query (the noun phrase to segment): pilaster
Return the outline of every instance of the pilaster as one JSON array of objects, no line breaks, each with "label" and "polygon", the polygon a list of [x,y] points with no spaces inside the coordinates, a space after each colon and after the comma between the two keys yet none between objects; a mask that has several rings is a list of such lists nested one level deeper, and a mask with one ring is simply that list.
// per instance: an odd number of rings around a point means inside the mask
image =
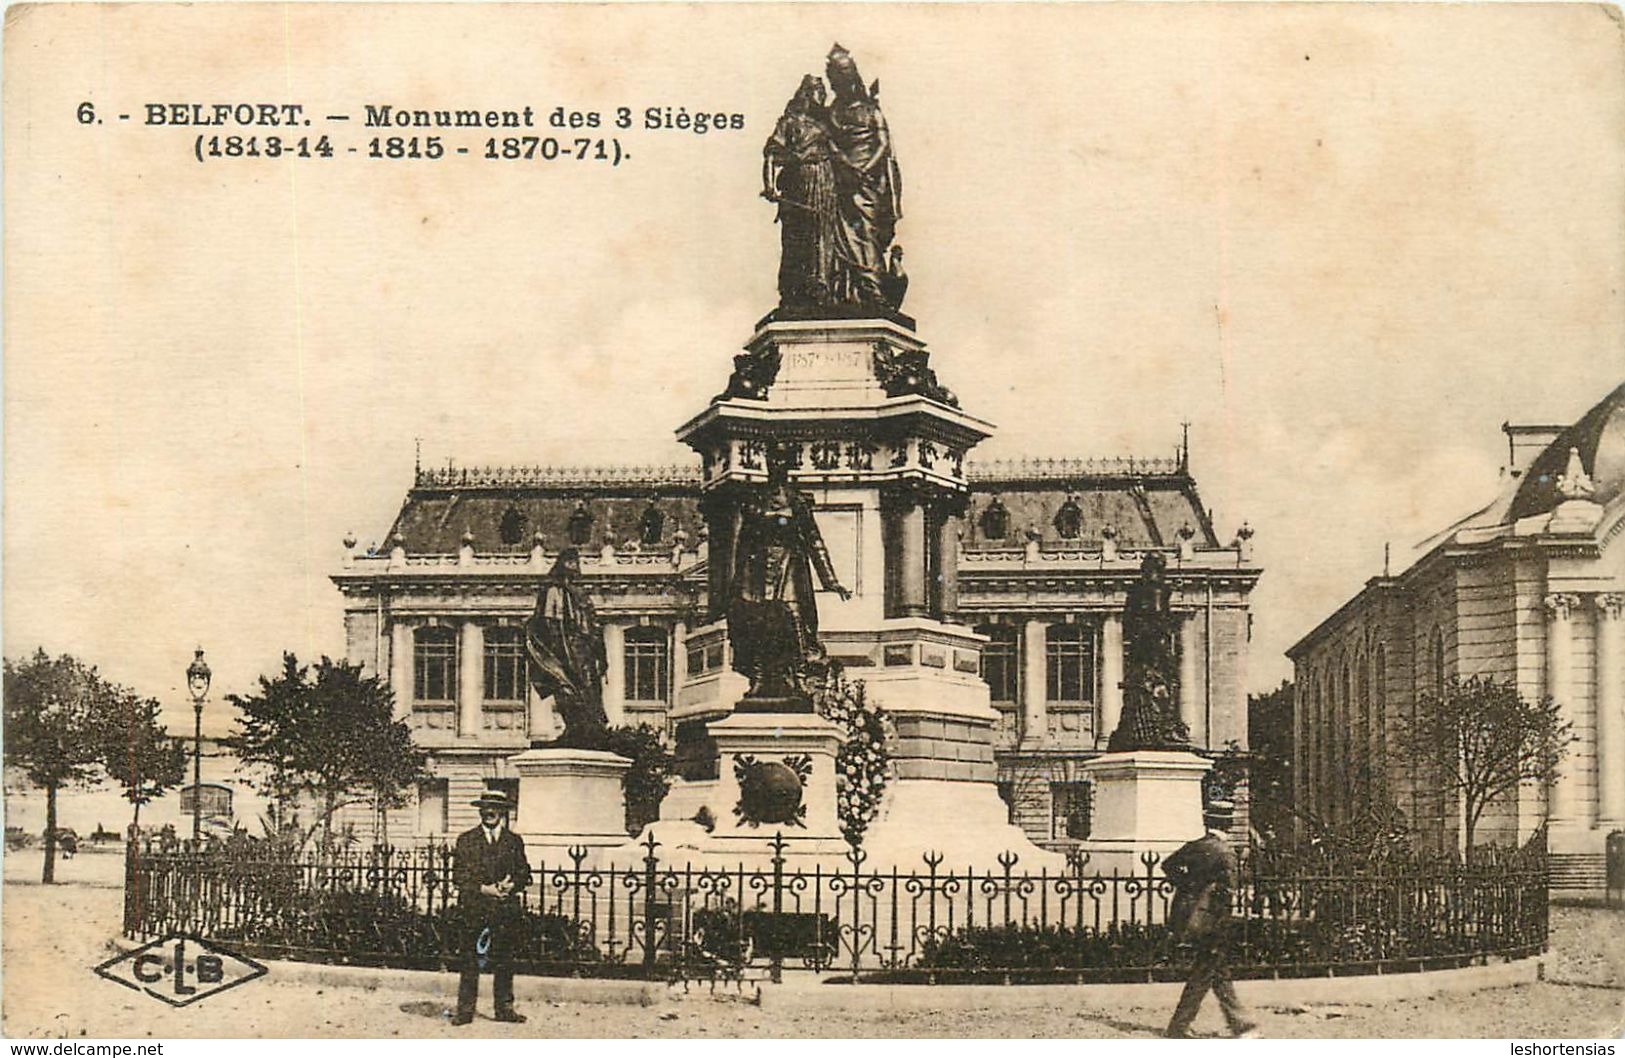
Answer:
[{"label": "pilaster", "polygon": [[1039,620],[1028,620],[1024,625],[1022,637],[1022,723],[1020,738],[1021,743],[1038,742],[1047,734],[1047,692],[1046,623]]},{"label": "pilaster", "polygon": [[481,736],[483,697],[483,627],[476,621],[463,621],[459,629],[458,670],[458,735],[464,738],[477,738]]},{"label": "pilaster", "polygon": [[625,667],[624,624],[606,621],[603,625],[603,633],[606,656],[606,677],[602,693],[602,699],[608,724],[613,727],[623,724],[625,720]]},{"label": "pilaster", "polygon": [[1611,830],[1625,824],[1625,611],[1625,593],[1598,593],[1592,598],[1596,609],[1596,675],[1598,816],[1601,827]]},{"label": "pilaster", "polygon": [[[1553,593],[1546,596],[1543,603],[1547,619],[1547,640],[1546,679],[1547,693],[1557,705],[1563,718],[1572,720],[1573,700],[1572,659],[1572,613],[1579,604],[1579,596],[1568,593]],[[1556,779],[1550,792],[1550,820],[1552,824],[1572,824],[1578,821],[1577,793],[1573,777],[1573,764],[1566,755],[1559,765]]]},{"label": "pilaster", "polygon": [[413,702],[413,627],[409,622],[396,618],[390,626],[391,653],[390,658],[390,680],[394,694],[394,718],[399,721],[408,718],[411,714]]},{"label": "pilaster", "polygon": [[1192,745],[1204,746],[1207,742],[1207,732],[1202,729],[1202,704],[1201,689],[1198,685],[1198,662],[1200,647],[1196,615],[1188,612],[1183,617],[1179,629],[1179,705],[1180,717],[1190,735]]},{"label": "pilaster", "polygon": [[1104,748],[1120,722],[1123,704],[1123,630],[1121,613],[1111,612],[1104,615],[1101,624],[1101,651],[1100,722],[1096,735],[1097,746]]}]

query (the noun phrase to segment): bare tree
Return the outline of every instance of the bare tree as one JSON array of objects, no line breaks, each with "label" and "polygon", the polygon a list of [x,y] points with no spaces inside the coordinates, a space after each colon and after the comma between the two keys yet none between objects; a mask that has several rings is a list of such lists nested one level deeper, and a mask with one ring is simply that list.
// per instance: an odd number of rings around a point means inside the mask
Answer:
[{"label": "bare tree", "polygon": [[1432,764],[1444,788],[1462,798],[1465,855],[1472,858],[1474,832],[1487,807],[1497,798],[1513,791],[1524,781],[1537,781],[1548,788],[1556,780],[1561,762],[1575,738],[1572,723],[1563,719],[1559,705],[1548,696],[1532,703],[1521,696],[1513,683],[1477,676],[1466,678],[1450,677],[1440,695],[1425,695],[1419,703],[1415,719],[1398,731],[1397,748],[1408,760],[1420,765]]}]

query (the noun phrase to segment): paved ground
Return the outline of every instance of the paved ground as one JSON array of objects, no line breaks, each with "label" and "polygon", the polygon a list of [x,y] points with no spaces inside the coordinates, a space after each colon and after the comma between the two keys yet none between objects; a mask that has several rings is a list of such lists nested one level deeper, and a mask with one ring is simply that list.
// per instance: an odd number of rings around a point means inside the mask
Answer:
[{"label": "paved ground", "polygon": [[[787,991],[768,990],[760,1006],[700,991],[684,999],[661,996],[649,1007],[523,998],[531,1022],[518,1027],[481,1018],[464,1030],[448,1026],[445,1005],[455,987],[450,975],[426,983],[421,975],[382,974],[382,987],[334,986],[291,980],[286,970],[178,1011],[93,975],[89,968],[108,957],[121,906],[117,856],[80,855],[58,874],[68,884],[39,886],[38,855],[7,858],[3,893],[3,1029],[7,1037],[76,1036],[611,1037],[1039,1037],[1145,1038],[1159,1034],[1168,1014],[1167,1004],[1101,1003],[1085,988],[1067,990],[1061,1003],[1015,988],[989,988],[979,1000],[932,1010],[905,1010],[888,1005],[884,991],[856,989],[838,1010],[817,1009],[794,993],[825,987],[805,983]],[[1625,912],[1588,908],[1553,908],[1553,946],[1543,982],[1462,995],[1364,1005],[1258,1003],[1257,1011],[1266,1036],[1281,1038],[1414,1038],[1418,1037],[1569,1038],[1619,1037],[1625,1029]],[[1197,1030],[1218,1035],[1222,1022],[1210,999]]]}]

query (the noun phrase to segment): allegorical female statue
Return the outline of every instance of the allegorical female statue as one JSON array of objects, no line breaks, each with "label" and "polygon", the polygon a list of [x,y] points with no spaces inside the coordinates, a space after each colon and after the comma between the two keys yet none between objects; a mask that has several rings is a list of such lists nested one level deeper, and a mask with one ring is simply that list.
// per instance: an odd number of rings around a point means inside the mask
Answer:
[{"label": "allegorical female statue", "polygon": [[798,310],[823,306],[830,301],[837,229],[833,153],[827,119],[825,86],[820,77],[805,76],[764,147],[763,196],[778,204],[777,220],[781,227],[781,260],[778,281],[781,305]]},{"label": "allegorical female statue", "polygon": [[1179,715],[1177,700],[1173,692],[1179,666],[1174,649],[1180,618],[1171,608],[1171,587],[1165,582],[1166,560],[1158,553],[1148,553],[1142,562],[1139,580],[1129,589],[1124,616],[1124,653],[1123,711],[1117,729],[1109,736],[1108,751],[1117,752],[1140,750],[1184,750],[1189,748],[1189,733]]},{"label": "allegorical female statue", "polygon": [[602,631],[591,602],[581,585],[579,554],[574,548],[564,548],[542,584],[535,609],[525,628],[530,678],[539,696],[553,696],[565,729],[555,745],[595,749],[608,725],[602,699],[602,683],[607,667]]},{"label": "allegorical female statue", "polygon": [[902,215],[902,184],[887,125],[878,103],[878,81],[866,88],[853,57],[837,43],[827,57],[826,74],[833,97],[828,117],[834,149],[838,230],[835,294],[838,301],[881,307],[888,306],[881,285],[897,223]]},{"label": "allegorical female statue", "polygon": [[878,82],[866,88],[852,56],[837,43],[829,55],[825,72],[834,97],[827,107],[825,81],[810,75],[804,77],[764,147],[763,196],[777,203],[781,232],[780,307],[794,311],[831,310],[837,313],[898,310],[908,281],[902,271],[901,253],[891,253],[897,220],[901,217],[901,181],[885,120],[878,104]]},{"label": "allegorical female statue", "polygon": [[790,483],[788,459],[781,451],[768,456],[768,480],[756,494],[741,500],[739,526],[733,556],[728,622],[734,669],[752,681],[747,699],[806,699],[804,679],[810,666],[822,662],[826,655],[818,639],[818,616],[812,575],[816,573],[821,587],[848,599],[849,593],[839,582],[813,515],[811,498]]}]

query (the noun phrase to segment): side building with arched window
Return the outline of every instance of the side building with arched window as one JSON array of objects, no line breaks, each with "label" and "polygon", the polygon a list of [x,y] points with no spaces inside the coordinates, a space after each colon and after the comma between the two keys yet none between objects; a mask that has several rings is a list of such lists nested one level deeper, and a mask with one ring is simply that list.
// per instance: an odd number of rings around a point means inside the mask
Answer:
[{"label": "side building with arched window", "polygon": [[1474,843],[1519,844],[1544,825],[1558,887],[1601,887],[1606,837],[1625,828],[1625,535],[1625,386],[1619,387],[1571,426],[1505,426],[1510,462],[1495,500],[1421,544],[1287,650],[1296,671],[1295,804],[1305,816],[1338,824],[1363,813],[1397,810],[1425,844],[1448,849],[1463,841],[1463,803],[1439,761],[1406,752],[1402,733],[1453,678],[1485,677],[1514,684],[1526,700],[1553,699],[1575,735],[1556,782],[1548,790],[1530,782],[1491,803],[1475,829]]}]

